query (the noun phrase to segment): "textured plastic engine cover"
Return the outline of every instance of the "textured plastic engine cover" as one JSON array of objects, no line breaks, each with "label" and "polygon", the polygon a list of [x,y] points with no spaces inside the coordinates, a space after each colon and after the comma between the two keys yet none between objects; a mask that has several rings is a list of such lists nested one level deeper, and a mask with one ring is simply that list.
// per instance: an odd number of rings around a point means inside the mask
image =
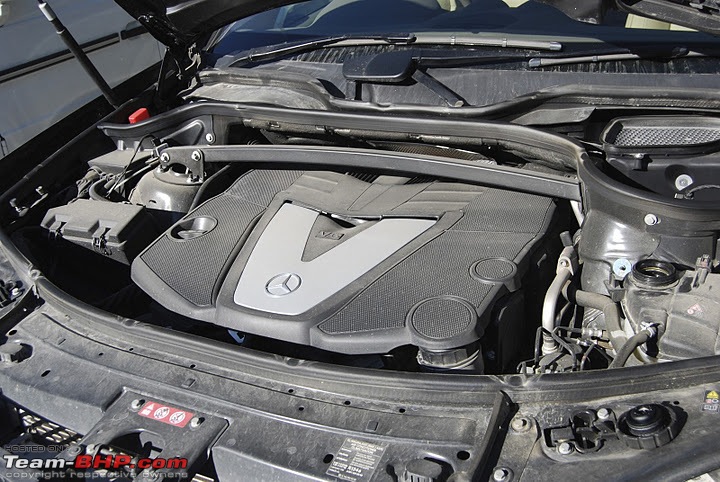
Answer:
[{"label": "textured plastic engine cover", "polygon": [[330,172],[269,171],[255,170],[244,175],[224,193],[204,203],[156,240],[131,265],[134,281],[163,306],[183,315],[241,331],[348,354],[383,353],[402,345],[412,344],[430,349],[446,349],[466,345],[482,337],[494,300],[516,287],[526,268],[528,256],[547,230],[556,206],[551,198],[451,182],[424,182],[394,177],[355,176]]}]

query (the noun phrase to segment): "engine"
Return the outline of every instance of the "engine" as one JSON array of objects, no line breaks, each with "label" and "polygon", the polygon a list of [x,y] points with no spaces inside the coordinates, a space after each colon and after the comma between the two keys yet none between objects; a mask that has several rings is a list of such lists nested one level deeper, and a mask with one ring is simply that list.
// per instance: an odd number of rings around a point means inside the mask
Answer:
[{"label": "engine", "polygon": [[476,342],[482,337],[497,299],[519,288],[530,257],[549,230],[556,204],[548,198],[450,182],[427,182],[391,176],[356,176],[331,172],[253,170],[244,175],[225,192],[201,205],[150,245],[131,265],[134,282],[164,306],[178,313],[240,331],[347,354],[385,353],[404,345],[420,346],[422,362],[435,366],[455,366],[477,360]]},{"label": "engine", "polygon": [[[527,189],[448,179],[428,173],[368,168],[361,171],[303,165],[298,169],[235,164],[231,154],[206,164],[202,150],[190,148],[180,164],[170,160],[166,144],[156,143],[151,149],[120,149],[90,161],[76,199],[48,210],[41,224],[50,237],[51,249],[67,249],[69,243],[113,262],[111,270],[124,270],[131,284],[93,304],[120,309],[137,306],[136,317],[176,329],[185,329],[259,349],[320,360],[407,370],[546,373],[653,363],[720,354],[720,274],[715,273],[720,214],[713,176],[717,149],[692,144],[714,138],[695,118],[621,118],[608,124],[601,136],[606,155],[581,158],[576,169],[583,203]],[[474,151],[385,141],[379,148],[460,159],[464,163],[497,166],[499,162]],[[680,147],[673,129],[680,120],[688,121]],[[664,139],[669,145],[644,145]]]}]

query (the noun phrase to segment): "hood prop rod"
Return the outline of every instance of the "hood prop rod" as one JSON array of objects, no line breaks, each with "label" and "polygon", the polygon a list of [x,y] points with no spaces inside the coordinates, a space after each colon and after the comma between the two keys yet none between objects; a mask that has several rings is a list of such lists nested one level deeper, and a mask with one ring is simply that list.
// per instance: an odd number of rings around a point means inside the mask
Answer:
[{"label": "hood prop rod", "polygon": [[116,108],[121,105],[110,87],[73,36],[59,19],[46,0],[38,0],[39,8],[48,21],[55,27],[57,33],[80,64],[85,71],[99,88],[109,104]]}]

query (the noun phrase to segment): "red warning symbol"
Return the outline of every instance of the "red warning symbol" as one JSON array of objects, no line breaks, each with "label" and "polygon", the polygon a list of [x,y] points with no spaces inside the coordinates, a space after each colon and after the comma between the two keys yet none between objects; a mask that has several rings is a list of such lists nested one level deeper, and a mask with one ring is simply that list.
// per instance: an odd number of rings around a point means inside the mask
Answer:
[{"label": "red warning symbol", "polygon": [[151,414],[155,409],[155,405],[154,403],[150,403],[145,405],[145,407],[141,410],[140,414],[144,416],[147,416]]},{"label": "red warning symbol", "polygon": [[151,419],[182,428],[186,426],[194,415],[193,413],[183,410],[160,404],[159,402],[148,401],[143,406],[138,413],[140,416]]}]

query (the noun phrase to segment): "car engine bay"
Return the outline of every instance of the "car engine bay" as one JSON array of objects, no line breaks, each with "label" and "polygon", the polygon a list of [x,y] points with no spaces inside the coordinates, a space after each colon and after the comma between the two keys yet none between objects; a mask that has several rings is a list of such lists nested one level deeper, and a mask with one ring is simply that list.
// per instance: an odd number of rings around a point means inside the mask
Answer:
[{"label": "car engine bay", "polygon": [[14,243],[56,285],[79,300],[119,316],[279,355],[352,366],[407,371],[489,374],[571,372],[720,355],[720,274],[715,272],[720,222],[720,189],[717,185],[720,133],[714,119],[697,116],[614,117],[595,130],[595,138],[576,139],[517,125],[520,142],[479,134],[474,144],[462,136],[400,135],[392,128],[357,131],[326,128],[314,134],[288,123],[207,114],[208,102],[178,108],[136,124],[105,122],[98,127],[99,147],[82,161],[85,172],[51,199],[37,191],[48,210],[15,205],[18,219],[11,230]]}]

